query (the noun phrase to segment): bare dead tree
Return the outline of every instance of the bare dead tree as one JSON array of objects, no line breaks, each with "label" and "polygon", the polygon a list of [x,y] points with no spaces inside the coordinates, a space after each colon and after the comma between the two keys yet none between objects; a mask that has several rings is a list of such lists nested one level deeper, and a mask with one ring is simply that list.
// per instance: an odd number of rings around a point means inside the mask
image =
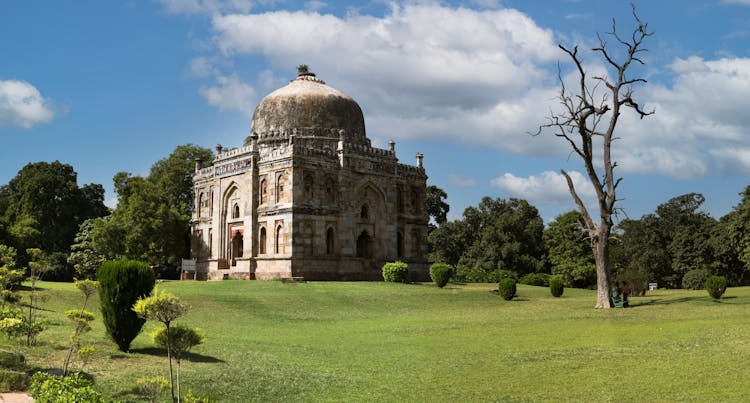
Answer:
[{"label": "bare dead tree", "polygon": [[[580,157],[585,166],[587,176],[596,193],[600,215],[599,222],[595,222],[575,187],[571,177],[565,170],[560,170],[566,180],[570,192],[583,217],[585,227],[595,259],[597,278],[597,308],[610,308],[610,281],[611,267],[609,257],[609,244],[617,200],[616,191],[622,177],[615,177],[616,162],[612,160],[611,149],[618,120],[624,108],[630,108],[642,118],[653,113],[644,111],[633,99],[633,85],[647,83],[644,78],[629,78],[626,73],[633,63],[645,64],[639,55],[648,50],[642,47],[644,40],[653,34],[638,16],[633,5],[633,16],[637,24],[629,39],[625,39],[617,33],[614,18],[611,32],[606,33],[624,51],[621,62],[615,61],[615,55],[601,36],[597,35],[599,46],[591,50],[602,57],[608,72],[614,73],[611,78],[605,75],[588,77],[576,45],[572,50],[560,44],[560,49],[570,57],[577,68],[579,86],[574,91],[568,90],[558,67],[558,76],[561,87],[558,98],[562,106],[562,113],[551,112],[548,123],[540,126],[538,134],[547,128],[554,128],[556,136],[566,141],[572,149],[572,153]],[[595,149],[594,138],[601,139],[601,148]],[[600,97],[597,91],[602,85],[607,88]]]}]

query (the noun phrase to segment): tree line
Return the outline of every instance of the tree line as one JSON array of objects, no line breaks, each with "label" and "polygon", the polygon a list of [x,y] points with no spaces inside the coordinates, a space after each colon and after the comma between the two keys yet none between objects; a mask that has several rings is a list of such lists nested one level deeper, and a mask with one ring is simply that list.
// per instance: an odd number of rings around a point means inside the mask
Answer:
[{"label": "tree line", "polygon": [[7,184],[0,187],[0,245],[5,245],[14,250],[17,266],[24,267],[29,263],[28,249],[37,248],[43,250],[46,269],[45,279],[69,281],[74,278],[93,278],[102,261],[116,259],[132,259],[146,262],[166,276],[174,276],[178,271],[181,258],[189,257],[190,234],[189,223],[193,206],[193,176],[196,157],[211,163],[213,155],[209,149],[189,144],[179,146],[167,157],[154,163],[146,178],[119,171],[113,178],[118,204],[113,210],[104,205],[104,187],[99,184],[78,185],[76,172],[72,166],[58,161],[29,163]]},{"label": "tree line", "polygon": [[[455,266],[458,280],[473,282],[494,282],[505,277],[521,278],[526,275],[540,273],[561,275],[567,287],[596,288],[596,268],[592,247],[581,213],[572,211],[559,215],[545,227],[537,209],[526,200],[484,197],[478,206],[465,209],[461,218],[453,221],[444,220],[429,231],[430,260],[444,262]],[[615,279],[628,280],[636,292],[643,291],[650,282],[656,282],[659,287],[678,288],[690,288],[703,283],[709,275],[724,275],[731,286],[746,285],[750,282],[748,274],[750,267],[750,185],[741,194],[742,200],[731,212],[717,220],[700,209],[706,199],[701,194],[691,193],[675,197],[656,207],[655,211],[638,219],[624,219],[615,226],[609,253]]]}]

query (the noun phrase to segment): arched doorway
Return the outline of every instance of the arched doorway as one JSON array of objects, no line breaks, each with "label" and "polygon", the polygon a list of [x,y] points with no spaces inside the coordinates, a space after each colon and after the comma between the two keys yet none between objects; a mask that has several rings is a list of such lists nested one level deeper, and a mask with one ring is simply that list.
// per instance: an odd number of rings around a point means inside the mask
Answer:
[{"label": "arched doorway", "polygon": [[237,231],[232,238],[231,244],[231,248],[232,266],[236,266],[236,258],[243,256],[243,248],[244,240],[243,236],[241,232]]},{"label": "arched doorway", "polygon": [[326,254],[331,256],[334,252],[334,235],[335,237],[334,231],[332,227],[329,227],[326,234]]},{"label": "arched doorway", "polygon": [[357,257],[367,258],[371,258],[373,254],[373,241],[371,237],[366,230],[361,233],[357,239]]}]

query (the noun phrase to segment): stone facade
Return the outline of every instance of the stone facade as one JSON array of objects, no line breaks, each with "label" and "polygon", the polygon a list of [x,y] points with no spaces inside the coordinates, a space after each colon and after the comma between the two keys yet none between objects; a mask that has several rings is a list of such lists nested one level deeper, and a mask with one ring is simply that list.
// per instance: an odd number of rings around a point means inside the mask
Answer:
[{"label": "stone facade", "polygon": [[401,260],[408,263],[415,279],[425,279],[427,275],[427,214],[424,208],[427,178],[422,165],[422,154],[417,154],[417,166],[401,164],[396,157],[394,142],[387,150],[373,147],[366,135],[363,114],[358,104],[347,95],[330,87],[310,73],[303,73],[287,85],[270,94],[260,102],[253,116],[251,134],[240,148],[225,150],[218,145],[213,165],[205,168],[198,160],[194,177],[196,204],[192,220],[192,257],[196,262],[195,279],[243,278],[248,279],[270,279],[288,277],[303,277],[307,280],[381,280],[380,268],[387,261]]}]

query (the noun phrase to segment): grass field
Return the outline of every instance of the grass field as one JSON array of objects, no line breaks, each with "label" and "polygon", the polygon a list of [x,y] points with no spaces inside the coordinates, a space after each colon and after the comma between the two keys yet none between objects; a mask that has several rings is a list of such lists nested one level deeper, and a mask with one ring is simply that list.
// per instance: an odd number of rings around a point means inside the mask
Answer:
[{"label": "grass field", "polygon": [[[646,297],[633,298],[631,309],[594,310],[594,291],[566,289],[563,298],[552,298],[547,288],[519,286],[517,300],[505,301],[496,295],[491,284],[451,285],[441,290],[429,284],[411,285],[380,283],[325,283],[285,284],[275,281],[225,281],[221,282],[166,282],[159,286],[187,300],[193,308],[181,322],[200,328],[206,337],[205,344],[195,347],[183,364],[183,391],[191,390],[227,402],[264,401],[623,401],[747,401],[750,397],[750,379],[747,375],[750,347],[750,288],[730,288],[719,303],[712,301],[705,291],[652,291]],[[135,401],[135,378],[146,375],[167,375],[166,356],[151,344],[150,333],[157,325],[149,322],[133,344],[131,353],[121,353],[106,339],[96,299],[90,309],[98,315],[92,331],[83,337],[96,345],[97,353],[86,371],[95,377],[96,387],[112,400]],[[81,297],[71,284],[41,283],[48,299],[43,306],[52,326],[39,337],[40,345],[29,349],[3,337],[0,341],[1,348],[23,351],[31,364],[41,368],[61,367],[71,327],[62,312],[78,305]]]}]

